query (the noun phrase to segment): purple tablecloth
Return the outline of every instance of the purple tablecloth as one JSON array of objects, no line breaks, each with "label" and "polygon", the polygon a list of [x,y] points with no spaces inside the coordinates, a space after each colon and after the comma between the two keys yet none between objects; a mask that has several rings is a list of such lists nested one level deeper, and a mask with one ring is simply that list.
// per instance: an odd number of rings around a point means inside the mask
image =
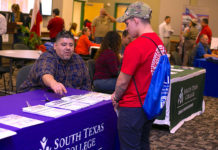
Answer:
[{"label": "purple tablecloth", "polygon": [[[111,101],[104,101],[89,107],[80,110],[64,116],[56,119],[22,112],[22,108],[26,106],[26,100],[32,105],[45,104],[44,99],[45,101],[44,92],[50,100],[60,99],[59,95],[42,90],[38,90],[29,92],[2,97],[0,97],[0,116],[11,114],[15,114],[27,117],[45,121],[44,123],[37,125],[21,129],[0,124],[0,128],[8,129],[17,132],[17,135],[0,140],[0,149],[3,150],[39,150],[37,149],[44,150],[63,150],[102,150],[100,149],[108,150],[114,150],[117,143],[117,130],[116,126],[117,118],[112,105]],[[74,94],[83,94],[88,91],[84,91],[72,89],[68,89],[66,96]]]},{"label": "purple tablecloth", "polygon": [[195,67],[204,68],[206,69],[206,75],[205,82],[204,95],[207,96],[218,97],[218,64],[211,62],[208,61],[204,58],[200,59],[197,59],[195,63]]}]

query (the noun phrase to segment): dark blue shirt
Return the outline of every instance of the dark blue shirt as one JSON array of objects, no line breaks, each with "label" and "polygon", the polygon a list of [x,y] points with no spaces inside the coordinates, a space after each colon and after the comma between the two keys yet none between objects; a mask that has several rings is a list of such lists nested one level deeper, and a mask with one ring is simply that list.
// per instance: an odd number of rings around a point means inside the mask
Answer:
[{"label": "dark blue shirt", "polygon": [[66,63],[62,61],[62,60],[56,53],[53,49],[51,49],[47,52],[43,53],[40,57],[34,64],[30,71],[30,72],[26,81],[20,86],[19,91],[25,91],[34,90],[34,89],[46,87],[42,80],[42,76],[46,74],[51,74],[57,82],[58,82],[62,83],[65,87],[69,87],[77,89],[88,90],[92,89],[91,88],[91,84],[88,71],[84,61],[82,59],[79,55],[75,54],[73,54],[71,58]]},{"label": "dark blue shirt", "polygon": [[204,54],[211,54],[211,51],[208,46],[204,46],[200,41],[199,43],[196,47],[196,53],[194,59],[194,65],[196,61],[196,59],[204,58]]}]

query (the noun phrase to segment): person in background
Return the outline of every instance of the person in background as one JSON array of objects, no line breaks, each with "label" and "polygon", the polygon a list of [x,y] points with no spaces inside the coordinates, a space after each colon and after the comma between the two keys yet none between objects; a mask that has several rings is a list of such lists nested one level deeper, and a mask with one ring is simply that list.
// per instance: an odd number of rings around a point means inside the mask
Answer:
[{"label": "person in background", "polygon": [[72,23],[70,28],[69,31],[70,31],[72,35],[77,36],[76,30],[77,28],[77,24],[76,23]]},{"label": "person in background", "polygon": [[58,33],[63,30],[64,30],[64,21],[59,15],[60,11],[59,13],[59,9],[55,8],[57,9],[53,9],[53,13],[52,14],[53,18],[50,20],[49,21],[47,28],[50,32],[50,36],[51,42],[55,42],[55,38]]},{"label": "person in background", "polygon": [[99,44],[93,43],[89,40],[89,37],[91,33],[89,29],[89,28],[86,27],[82,29],[82,34],[79,39],[76,46],[75,50],[77,54],[85,56],[86,54],[86,56],[89,55],[89,50],[90,46],[100,46]]},{"label": "person in background", "polygon": [[64,95],[67,91],[66,87],[84,90],[91,90],[91,84],[88,71],[85,63],[80,56],[74,53],[74,37],[70,32],[62,31],[57,34],[56,41],[54,44],[54,47],[50,49],[46,52],[41,55],[39,59],[35,62],[31,69],[27,79],[21,85],[18,91],[21,92],[32,90],[39,88],[46,88],[53,90],[57,94]]},{"label": "person in background", "polygon": [[214,54],[213,55],[209,47],[209,39],[207,35],[205,34],[201,34],[200,38],[199,36],[200,41],[196,47],[195,48],[194,57],[194,61],[193,63],[195,67],[196,65],[196,59],[204,58],[213,57],[217,57],[218,59],[218,55]]},{"label": "person in background", "polygon": [[122,34],[121,44],[121,48],[120,55],[121,53],[121,58],[123,58],[124,51],[126,46],[133,40],[129,33],[128,34],[128,30],[124,30]]},{"label": "person in background", "polygon": [[[166,53],[163,43],[156,33],[154,32],[150,23],[151,15],[152,11],[150,7],[146,4],[142,2],[136,2],[129,5],[123,16],[117,19],[117,22],[124,22],[129,33],[131,37],[136,39],[131,42],[125,49],[121,71],[118,77],[116,84],[115,92],[111,96],[114,108],[117,112],[118,116],[118,130],[120,142],[120,150],[150,150],[149,139],[149,135],[151,127],[153,120],[148,120],[140,102],[133,79],[134,78],[137,86],[138,92],[141,98],[143,104],[150,85],[151,79],[157,65],[161,56],[158,47],[162,53]],[[151,41],[153,40],[157,45],[157,46]]]},{"label": "person in background", "polygon": [[30,31],[31,23],[32,15],[33,9],[31,9],[28,16],[27,17],[24,23],[24,26],[28,28]]},{"label": "person in background", "polygon": [[168,53],[170,53],[170,37],[173,33],[174,31],[171,26],[170,23],[171,21],[171,17],[170,16],[166,16],[164,22],[162,22],[159,26],[159,35],[164,44],[165,47]]},{"label": "person in background", "polygon": [[190,61],[190,57],[192,53],[195,43],[197,36],[199,32],[197,28],[196,27],[197,23],[197,19],[192,19],[189,24],[189,29],[187,29],[186,33],[185,31],[183,35],[185,39],[184,42],[184,51],[183,64],[181,65],[185,66],[190,65],[193,63],[188,61]]},{"label": "person in background", "polygon": [[88,27],[90,30],[91,32],[91,21],[87,19],[86,20],[85,18],[83,27]]},{"label": "person in background", "polygon": [[95,91],[106,93],[111,93],[114,91],[119,71],[120,59],[119,51],[121,46],[121,38],[119,34],[117,32],[113,31],[109,31],[105,36],[103,39],[100,49],[97,53],[95,57],[95,64],[94,83],[93,81]]},{"label": "person in background", "polygon": [[[7,31],[7,22],[5,16],[0,13],[0,50],[2,50],[2,41],[3,43],[2,39],[2,35],[6,33]],[[1,60],[1,56],[0,58],[0,67],[2,63]]]},{"label": "person in background", "polygon": [[[15,23],[20,26],[21,25],[25,24],[23,23],[25,22],[23,13],[20,11],[20,6],[18,4],[14,4],[11,6],[12,12],[12,13],[9,17],[9,22],[14,23]],[[14,34],[14,39],[13,44],[21,42],[20,38],[18,37],[22,36],[22,33],[20,28],[18,26]]]},{"label": "person in background", "polygon": [[200,37],[202,34],[206,34],[208,37],[208,44],[210,45],[211,44],[212,32],[209,26],[208,27],[208,23],[209,23],[207,18],[203,18],[201,21],[201,24],[202,28],[200,32],[196,41],[196,43],[199,43],[200,39]]},{"label": "person in background", "polygon": [[103,38],[110,29],[110,23],[116,22],[116,19],[108,14],[103,7],[100,11],[100,16],[96,17],[92,22],[92,37],[93,35],[92,39],[95,39],[95,42],[99,44],[100,44],[103,39]]}]

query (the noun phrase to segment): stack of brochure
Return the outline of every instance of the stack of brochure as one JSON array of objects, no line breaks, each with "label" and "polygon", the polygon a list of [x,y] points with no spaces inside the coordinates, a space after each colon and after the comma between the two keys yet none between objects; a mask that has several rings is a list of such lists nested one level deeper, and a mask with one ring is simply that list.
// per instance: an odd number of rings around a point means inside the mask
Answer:
[{"label": "stack of brochure", "polygon": [[71,113],[71,111],[67,110],[60,109],[49,107],[42,105],[37,105],[35,106],[27,107],[23,108],[23,112],[26,112],[40,115],[48,117],[59,118],[57,117],[63,116],[67,114]]},{"label": "stack of brochure", "polygon": [[0,128],[0,139],[2,139],[18,134],[16,132],[2,128]]},{"label": "stack of brochure", "polygon": [[71,110],[75,111],[89,106],[89,104],[87,103],[79,102],[68,100],[54,100],[56,101],[49,102],[45,104],[45,106],[52,107],[54,107],[64,109]]},{"label": "stack of brochure", "polygon": [[0,119],[0,123],[14,127],[19,128],[24,128],[30,126],[31,126],[45,122],[40,120],[29,118],[26,117],[13,114],[11,114],[9,115],[1,116]]},{"label": "stack of brochure", "polygon": [[53,107],[65,109],[72,110],[76,111],[77,110],[90,106],[105,100],[110,100],[112,95],[108,94],[93,92],[89,92],[89,93],[82,95],[73,95],[65,97],[64,97],[60,100],[58,100],[46,103],[45,105],[49,107]]}]

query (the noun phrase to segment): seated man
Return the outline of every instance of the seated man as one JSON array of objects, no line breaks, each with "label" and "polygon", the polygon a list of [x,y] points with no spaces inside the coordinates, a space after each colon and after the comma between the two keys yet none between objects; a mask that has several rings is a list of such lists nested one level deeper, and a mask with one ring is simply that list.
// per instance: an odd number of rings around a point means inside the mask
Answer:
[{"label": "seated man", "polygon": [[212,54],[210,48],[209,50],[208,41],[208,36],[206,34],[202,34],[200,37],[200,41],[198,45],[196,46],[195,50],[194,63],[193,61],[194,65],[195,67],[196,65],[195,66],[196,59],[202,58],[215,57],[217,57],[218,59],[218,55]]},{"label": "seated man", "polygon": [[67,92],[65,86],[77,89],[87,90],[91,90],[91,84],[87,68],[84,62],[80,56],[74,53],[74,39],[70,32],[62,31],[56,36],[56,41],[53,48],[42,54],[38,60],[35,63],[31,69],[27,79],[20,87],[18,90],[20,92],[32,90],[39,88],[48,88],[52,89],[56,93],[62,95]]}]

